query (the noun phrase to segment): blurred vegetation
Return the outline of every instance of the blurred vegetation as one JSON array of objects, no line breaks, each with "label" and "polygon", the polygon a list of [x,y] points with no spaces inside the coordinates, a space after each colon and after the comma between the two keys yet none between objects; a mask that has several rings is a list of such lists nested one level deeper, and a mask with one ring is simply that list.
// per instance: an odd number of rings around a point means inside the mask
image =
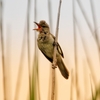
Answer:
[{"label": "blurred vegetation", "polygon": [[[95,10],[94,1],[92,0],[90,0],[90,3],[92,15],[93,20],[94,30],[92,28],[85,11],[81,1],[79,0],[72,0],[73,14],[73,29],[74,51],[75,69],[72,69],[70,73],[71,82],[70,87],[70,100],[75,100],[73,97],[74,92],[73,90],[75,87],[76,94],[76,98],[77,100],[81,100],[81,95],[80,97],[81,90],[79,86],[80,84],[79,74],[78,69],[79,71],[78,60],[78,56],[77,51],[78,53],[77,33],[77,29],[79,30],[80,36],[85,53],[86,57],[85,61],[87,62],[87,66],[88,65],[91,72],[90,79],[91,93],[91,97],[89,98],[84,97],[85,99],[86,100],[100,100],[100,85],[98,86],[95,74],[96,74],[92,68],[93,66],[91,61],[88,55],[87,49],[86,42],[81,33],[82,33],[80,22],[78,20],[75,13],[76,11],[76,3],[77,3],[81,11],[89,29],[95,42],[98,49],[98,54],[99,64],[100,62],[100,52],[99,33],[95,30],[97,30],[97,26]],[[21,86],[21,83],[23,71],[23,63],[24,63],[23,59],[25,58],[25,54],[24,49],[28,48],[27,49],[27,60],[28,66],[27,64],[28,72],[28,76],[29,88],[27,92],[28,93],[27,96],[26,100],[41,100],[40,85],[41,84],[39,80],[40,80],[39,75],[39,57],[37,45],[36,41],[37,37],[36,33],[35,32],[34,39],[34,45],[35,43],[34,50],[34,54],[32,58],[32,64],[30,63],[31,58],[30,55],[32,55],[30,51],[31,50],[30,43],[30,29],[29,31],[30,25],[30,16],[31,4],[31,0],[28,0],[27,5],[27,9],[25,19],[25,23],[22,41],[22,45],[20,49],[21,49],[19,66],[18,73],[15,90],[14,99],[15,100],[19,100],[19,94]],[[12,94],[8,93],[10,92],[11,82],[11,78],[10,74],[11,72],[9,68],[7,67],[6,62],[10,67],[10,59],[5,58],[8,57],[11,51],[10,46],[9,46],[11,43],[9,35],[7,37],[8,41],[6,44],[7,49],[7,53],[8,55],[5,55],[5,49],[4,38],[5,40],[3,29],[3,20],[4,22],[3,15],[3,9],[4,5],[3,0],[0,0],[0,53],[1,51],[0,59],[2,72],[3,80],[2,79],[3,86],[3,90],[2,90],[4,98],[3,100],[11,100]],[[48,0],[48,9],[49,21],[51,29],[52,31],[52,23],[53,25],[52,18],[52,6],[53,0],[51,3],[51,0]],[[50,67],[50,72],[48,96],[48,100],[52,100],[50,98],[51,93],[51,89],[52,83],[51,85],[52,78],[51,80],[52,75],[51,70],[52,70]],[[34,0],[34,20],[37,21],[37,0]],[[55,94],[55,100],[57,100],[57,80],[54,81],[56,81]],[[86,79],[83,79],[85,84],[87,83],[86,78],[85,73],[86,75],[86,68],[84,72],[84,78]],[[84,89],[88,88],[84,86]],[[87,93],[85,96],[88,95]],[[100,77],[99,75],[98,77]],[[75,84],[74,82],[75,80]],[[63,3],[63,0],[62,1]],[[9,31],[8,32],[9,34]],[[88,74],[89,76],[89,73]]]}]

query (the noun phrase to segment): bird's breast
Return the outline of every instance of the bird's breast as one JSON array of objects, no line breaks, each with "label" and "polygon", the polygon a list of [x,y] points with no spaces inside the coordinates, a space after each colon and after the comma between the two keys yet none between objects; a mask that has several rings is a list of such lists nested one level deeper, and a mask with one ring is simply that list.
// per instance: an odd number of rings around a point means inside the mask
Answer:
[{"label": "bird's breast", "polygon": [[44,39],[48,39],[43,41],[38,39],[37,41],[39,49],[41,50],[41,52],[50,58],[53,58],[53,47],[54,49],[53,44],[54,40],[51,38],[47,38],[49,39],[46,38]]}]

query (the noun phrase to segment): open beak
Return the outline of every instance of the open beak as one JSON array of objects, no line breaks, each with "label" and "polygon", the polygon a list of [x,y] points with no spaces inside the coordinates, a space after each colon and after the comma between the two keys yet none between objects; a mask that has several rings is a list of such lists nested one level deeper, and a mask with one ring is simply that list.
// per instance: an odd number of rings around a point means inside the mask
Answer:
[{"label": "open beak", "polygon": [[40,31],[41,29],[41,27],[37,22],[33,22],[39,27],[32,30]]}]

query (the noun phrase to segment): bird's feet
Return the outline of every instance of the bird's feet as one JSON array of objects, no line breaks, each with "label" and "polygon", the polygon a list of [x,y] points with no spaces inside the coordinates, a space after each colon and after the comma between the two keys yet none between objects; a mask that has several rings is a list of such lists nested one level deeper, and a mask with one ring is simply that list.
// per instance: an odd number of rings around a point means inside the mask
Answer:
[{"label": "bird's feet", "polygon": [[58,42],[55,42],[54,40],[53,46],[58,46]]},{"label": "bird's feet", "polygon": [[52,68],[54,69],[58,67],[56,67],[57,65],[57,60],[55,60],[53,64],[52,62]]},{"label": "bird's feet", "polygon": [[53,69],[58,68],[56,66],[58,65],[52,64],[52,67]]}]

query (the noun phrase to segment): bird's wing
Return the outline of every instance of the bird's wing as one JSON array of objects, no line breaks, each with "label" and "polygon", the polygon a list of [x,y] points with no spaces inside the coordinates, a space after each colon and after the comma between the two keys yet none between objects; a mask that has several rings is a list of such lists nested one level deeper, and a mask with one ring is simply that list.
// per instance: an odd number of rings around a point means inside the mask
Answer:
[{"label": "bird's wing", "polygon": [[57,49],[60,55],[64,58],[64,55],[62,50],[59,44],[60,43],[56,43],[58,44]]},{"label": "bird's wing", "polygon": [[51,62],[53,61],[53,59],[49,57],[42,51],[41,51],[46,58]]},{"label": "bird's wing", "polygon": [[[62,50],[58,42],[57,43],[57,50],[60,55],[64,58],[64,55]],[[55,41],[55,36],[54,38],[53,34],[51,34],[54,39]]]}]

